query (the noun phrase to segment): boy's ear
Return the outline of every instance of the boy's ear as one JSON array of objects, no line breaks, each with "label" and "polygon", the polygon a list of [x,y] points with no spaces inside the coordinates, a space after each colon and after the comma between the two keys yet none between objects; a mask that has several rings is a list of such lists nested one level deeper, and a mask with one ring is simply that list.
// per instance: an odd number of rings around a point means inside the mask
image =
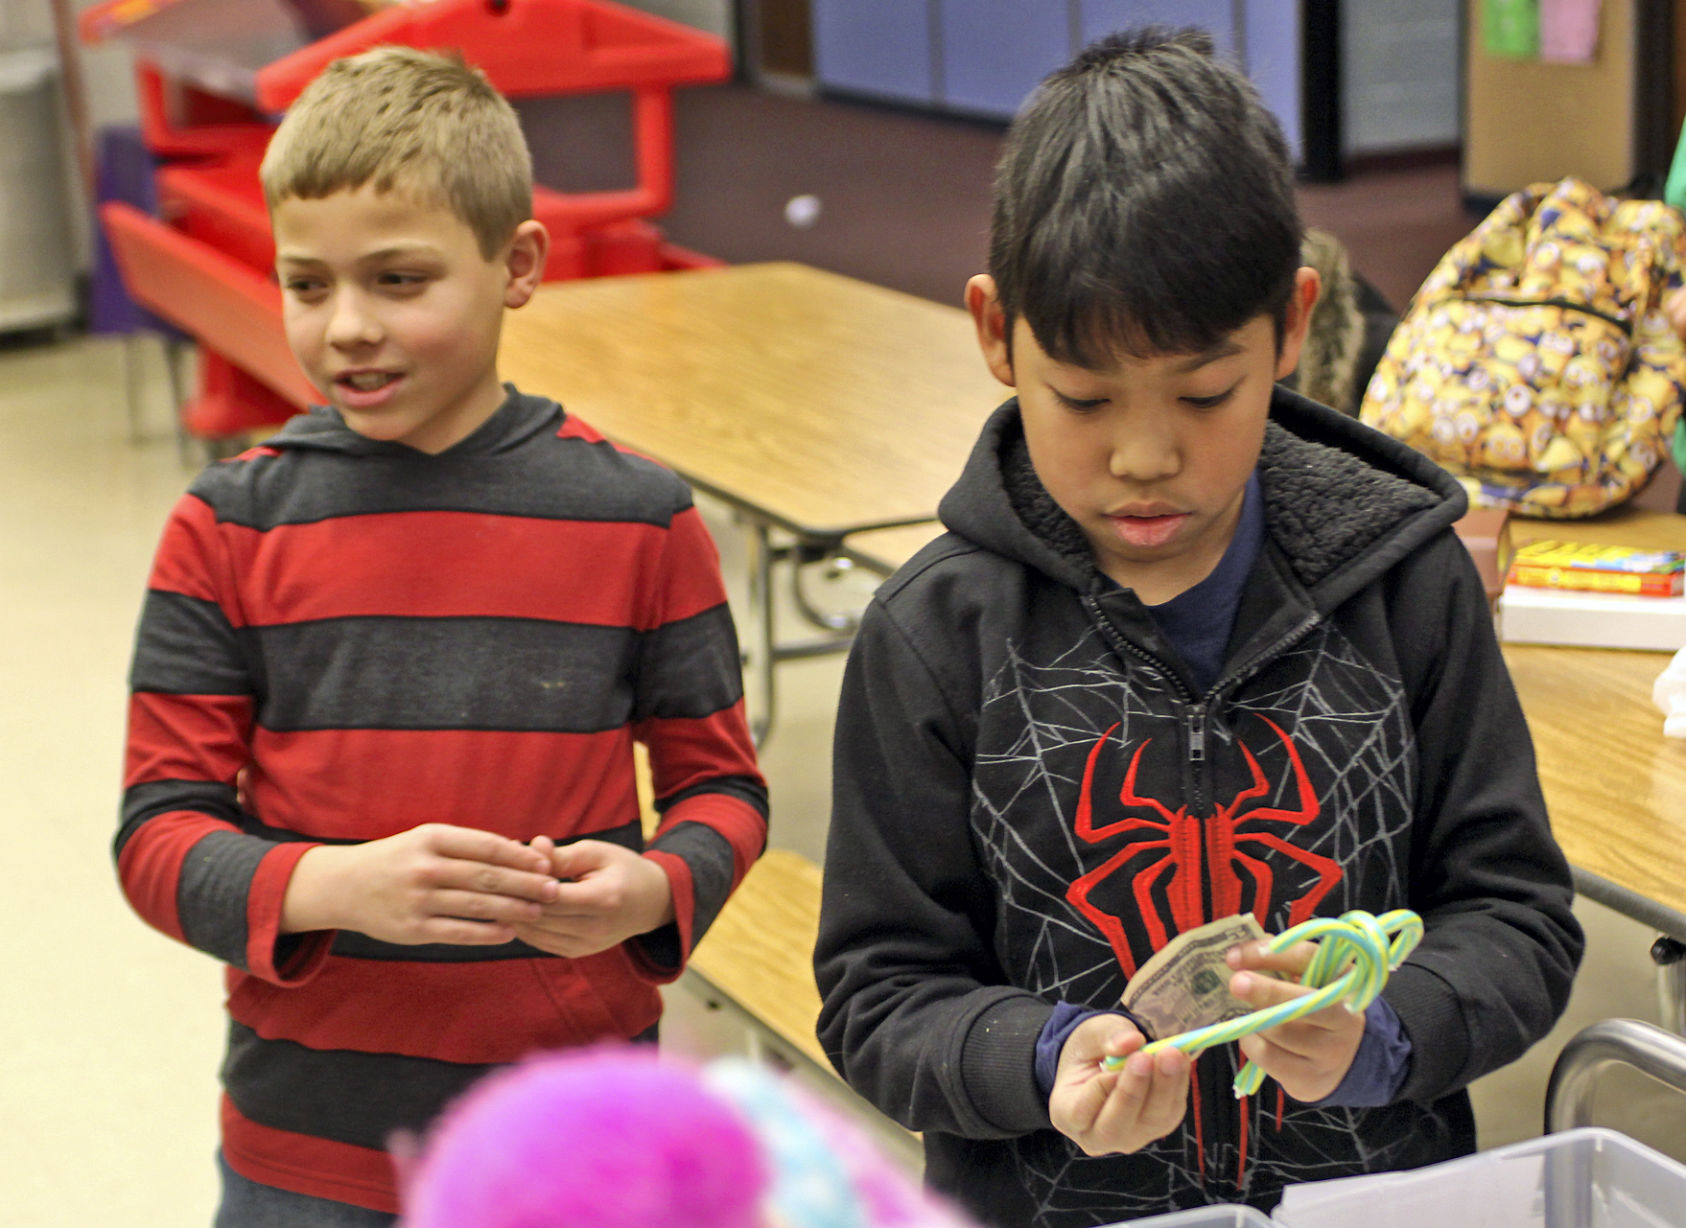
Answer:
[{"label": "boy's ear", "polygon": [[518,225],[504,258],[508,275],[504,301],[507,308],[519,308],[527,302],[543,279],[549,244],[548,232],[541,222],[529,219]]},{"label": "boy's ear", "polygon": [[1010,387],[1016,386],[1014,375],[1005,314],[1000,304],[993,278],[985,273],[969,278],[965,293],[966,306],[973,319],[979,345],[988,369],[1001,382]]},{"label": "boy's ear", "polygon": [[1275,379],[1281,380],[1294,371],[1309,331],[1311,319],[1320,293],[1320,276],[1314,267],[1302,266],[1297,271],[1295,282],[1284,316],[1282,342],[1277,363]]}]

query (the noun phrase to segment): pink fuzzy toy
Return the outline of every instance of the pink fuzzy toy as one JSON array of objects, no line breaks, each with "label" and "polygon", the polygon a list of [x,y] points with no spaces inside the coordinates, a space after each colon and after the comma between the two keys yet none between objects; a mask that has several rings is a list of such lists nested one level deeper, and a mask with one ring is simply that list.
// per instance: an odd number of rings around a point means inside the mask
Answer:
[{"label": "pink fuzzy toy", "polygon": [[932,1198],[881,1154],[855,1126],[771,1072],[740,1059],[699,1067],[642,1048],[611,1047],[535,1057],[480,1082],[440,1117],[419,1156],[404,1164],[404,1228],[967,1228],[966,1221]]},{"label": "pink fuzzy toy", "polygon": [[406,1187],[406,1228],[634,1228],[687,1225],[696,1228],[762,1228],[757,1197],[766,1178],[754,1135],[732,1110],[694,1079],[638,1051],[597,1050],[536,1058],[481,1081],[440,1119]]}]

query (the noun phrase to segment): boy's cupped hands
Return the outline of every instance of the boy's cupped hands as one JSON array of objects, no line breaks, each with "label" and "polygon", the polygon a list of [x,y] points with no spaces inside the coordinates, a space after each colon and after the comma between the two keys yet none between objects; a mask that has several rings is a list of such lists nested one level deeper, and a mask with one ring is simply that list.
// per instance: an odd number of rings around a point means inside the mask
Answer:
[{"label": "boy's cupped hands", "polygon": [[321,845],[302,855],[285,890],[282,932],[347,929],[396,944],[444,943],[462,945],[494,945],[514,940],[516,923],[537,921],[543,907],[558,900],[561,888],[544,853],[511,839],[478,829],[431,823],[382,839],[348,845]]},{"label": "boy's cupped hands", "polygon": [[587,839],[560,846],[541,835],[529,847],[547,857],[550,872],[562,880],[555,899],[544,904],[536,917],[515,924],[515,934],[523,941],[548,953],[573,958],[594,954],[672,921],[675,917],[671,887],[666,873],[656,862],[622,845]]},{"label": "boy's cupped hands", "polygon": [[667,875],[659,865],[624,846],[587,839],[561,847],[542,835],[528,845],[487,831],[444,824],[426,824],[393,836],[360,844],[317,846],[299,858],[283,902],[282,932],[345,929],[397,944],[495,945],[518,939],[552,954],[571,957],[593,954],[674,920],[673,900]]}]

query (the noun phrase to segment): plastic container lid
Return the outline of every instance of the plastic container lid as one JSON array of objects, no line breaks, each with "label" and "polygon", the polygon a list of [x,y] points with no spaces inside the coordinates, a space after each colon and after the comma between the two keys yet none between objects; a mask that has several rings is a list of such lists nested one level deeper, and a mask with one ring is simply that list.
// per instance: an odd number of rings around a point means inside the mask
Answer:
[{"label": "plastic container lid", "polygon": [[1686,1208],[1686,1166],[1609,1129],[1579,1128],[1414,1170],[1288,1186],[1270,1221],[1279,1228],[1516,1228],[1678,1228]]},{"label": "plastic container lid", "polygon": [[1110,1228],[1273,1228],[1272,1221],[1260,1212],[1249,1207],[1232,1204],[1222,1204],[1186,1210],[1110,1226]]}]

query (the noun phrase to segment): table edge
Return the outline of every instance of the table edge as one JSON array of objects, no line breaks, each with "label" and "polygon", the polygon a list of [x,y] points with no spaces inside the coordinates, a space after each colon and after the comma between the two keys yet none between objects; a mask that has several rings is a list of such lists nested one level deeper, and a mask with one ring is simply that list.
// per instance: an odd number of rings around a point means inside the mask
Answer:
[{"label": "table edge", "polygon": [[1637,891],[1623,886],[1570,862],[1571,876],[1577,893],[1672,938],[1686,943],[1686,914],[1669,907]]}]

